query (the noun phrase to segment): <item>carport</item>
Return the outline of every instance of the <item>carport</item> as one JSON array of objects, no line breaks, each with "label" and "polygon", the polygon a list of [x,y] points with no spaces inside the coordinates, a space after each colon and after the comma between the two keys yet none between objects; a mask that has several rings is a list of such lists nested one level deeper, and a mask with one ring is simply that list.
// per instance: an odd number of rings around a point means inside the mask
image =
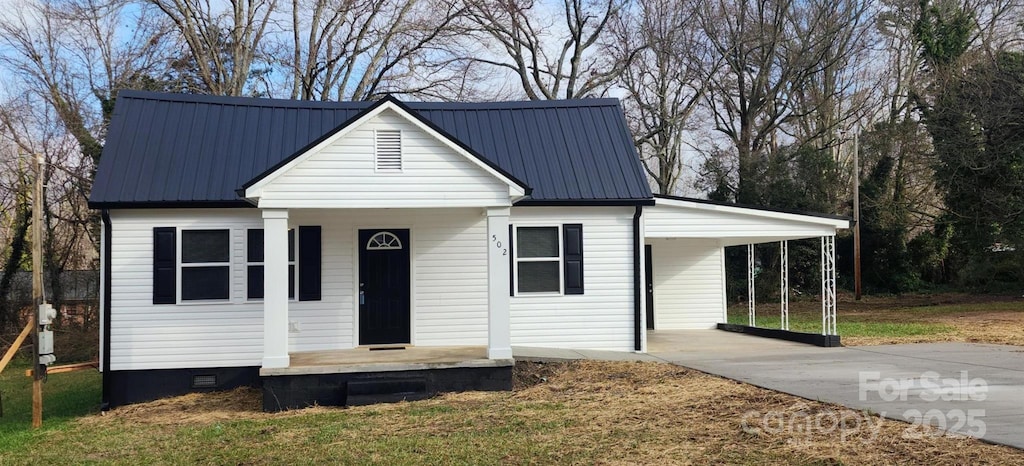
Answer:
[{"label": "carport", "polygon": [[[788,330],[788,241],[820,237],[822,286],[822,335],[836,335],[836,287],[835,236],[838,230],[848,228],[851,222],[845,217],[774,210],[679,197],[655,195],[655,204],[643,210],[644,261],[646,298],[644,303],[646,330],[660,331],[692,329],[709,329],[727,321],[726,273],[724,247],[747,245],[747,258],[749,324],[755,325],[754,260],[753,249],[755,244],[778,242],[781,250],[780,310],[784,330]],[[645,350],[647,337],[644,331],[643,339]]]}]

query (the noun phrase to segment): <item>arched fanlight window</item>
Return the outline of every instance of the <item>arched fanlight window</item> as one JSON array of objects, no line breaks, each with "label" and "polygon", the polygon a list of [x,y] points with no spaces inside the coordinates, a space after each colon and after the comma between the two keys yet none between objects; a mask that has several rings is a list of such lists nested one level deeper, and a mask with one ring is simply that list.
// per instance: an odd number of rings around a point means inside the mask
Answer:
[{"label": "arched fanlight window", "polygon": [[374,234],[368,241],[366,245],[366,250],[397,250],[403,247],[399,238],[391,232],[384,231]]}]

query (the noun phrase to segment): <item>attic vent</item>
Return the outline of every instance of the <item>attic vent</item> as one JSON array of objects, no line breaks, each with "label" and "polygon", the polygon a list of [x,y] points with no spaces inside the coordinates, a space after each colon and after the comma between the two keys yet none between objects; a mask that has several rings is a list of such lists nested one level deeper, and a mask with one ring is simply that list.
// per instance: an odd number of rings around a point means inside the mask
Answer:
[{"label": "attic vent", "polygon": [[402,171],[402,165],[401,130],[376,130],[376,136],[375,155],[376,169],[379,171]]}]

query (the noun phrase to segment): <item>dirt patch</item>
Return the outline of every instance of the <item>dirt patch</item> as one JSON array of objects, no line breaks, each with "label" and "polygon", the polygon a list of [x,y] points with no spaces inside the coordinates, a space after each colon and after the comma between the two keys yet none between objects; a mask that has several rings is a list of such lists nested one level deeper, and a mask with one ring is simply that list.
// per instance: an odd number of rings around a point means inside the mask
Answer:
[{"label": "dirt patch", "polygon": [[517,361],[513,373],[513,389],[517,391],[525,389],[541,383],[547,382],[558,373],[563,371],[573,362],[553,362],[531,361]]}]

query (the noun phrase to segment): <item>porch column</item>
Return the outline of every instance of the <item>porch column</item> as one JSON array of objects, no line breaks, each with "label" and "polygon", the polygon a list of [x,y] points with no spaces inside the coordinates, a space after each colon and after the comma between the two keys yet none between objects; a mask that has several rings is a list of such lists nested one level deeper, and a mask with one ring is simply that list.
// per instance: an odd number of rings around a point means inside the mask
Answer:
[{"label": "porch column", "polygon": [[756,310],[755,301],[756,297],[755,284],[755,253],[754,244],[748,244],[747,251],[747,272],[748,294],[748,325],[752,327],[756,325]]},{"label": "porch column", "polygon": [[821,237],[821,275],[822,317],[822,335],[837,335],[836,322],[837,298],[836,283],[835,235]]},{"label": "porch column", "polygon": [[488,359],[512,359],[512,355],[510,331],[510,293],[509,289],[510,275],[509,218],[510,208],[487,208],[488,274]]},{"label": "porch column", "polygon": [[289,366],[288,337],[288,209],[264,209],[262,213],[264,225],[264,351],[262,368],[284,368]]},{"label": "porch column", "polygon": [[780,242],[780,289],[781,311],[781,323],[780,328],[783,330],[789,330],[789,295],[788,252],[788,241],[784,240]]}]

